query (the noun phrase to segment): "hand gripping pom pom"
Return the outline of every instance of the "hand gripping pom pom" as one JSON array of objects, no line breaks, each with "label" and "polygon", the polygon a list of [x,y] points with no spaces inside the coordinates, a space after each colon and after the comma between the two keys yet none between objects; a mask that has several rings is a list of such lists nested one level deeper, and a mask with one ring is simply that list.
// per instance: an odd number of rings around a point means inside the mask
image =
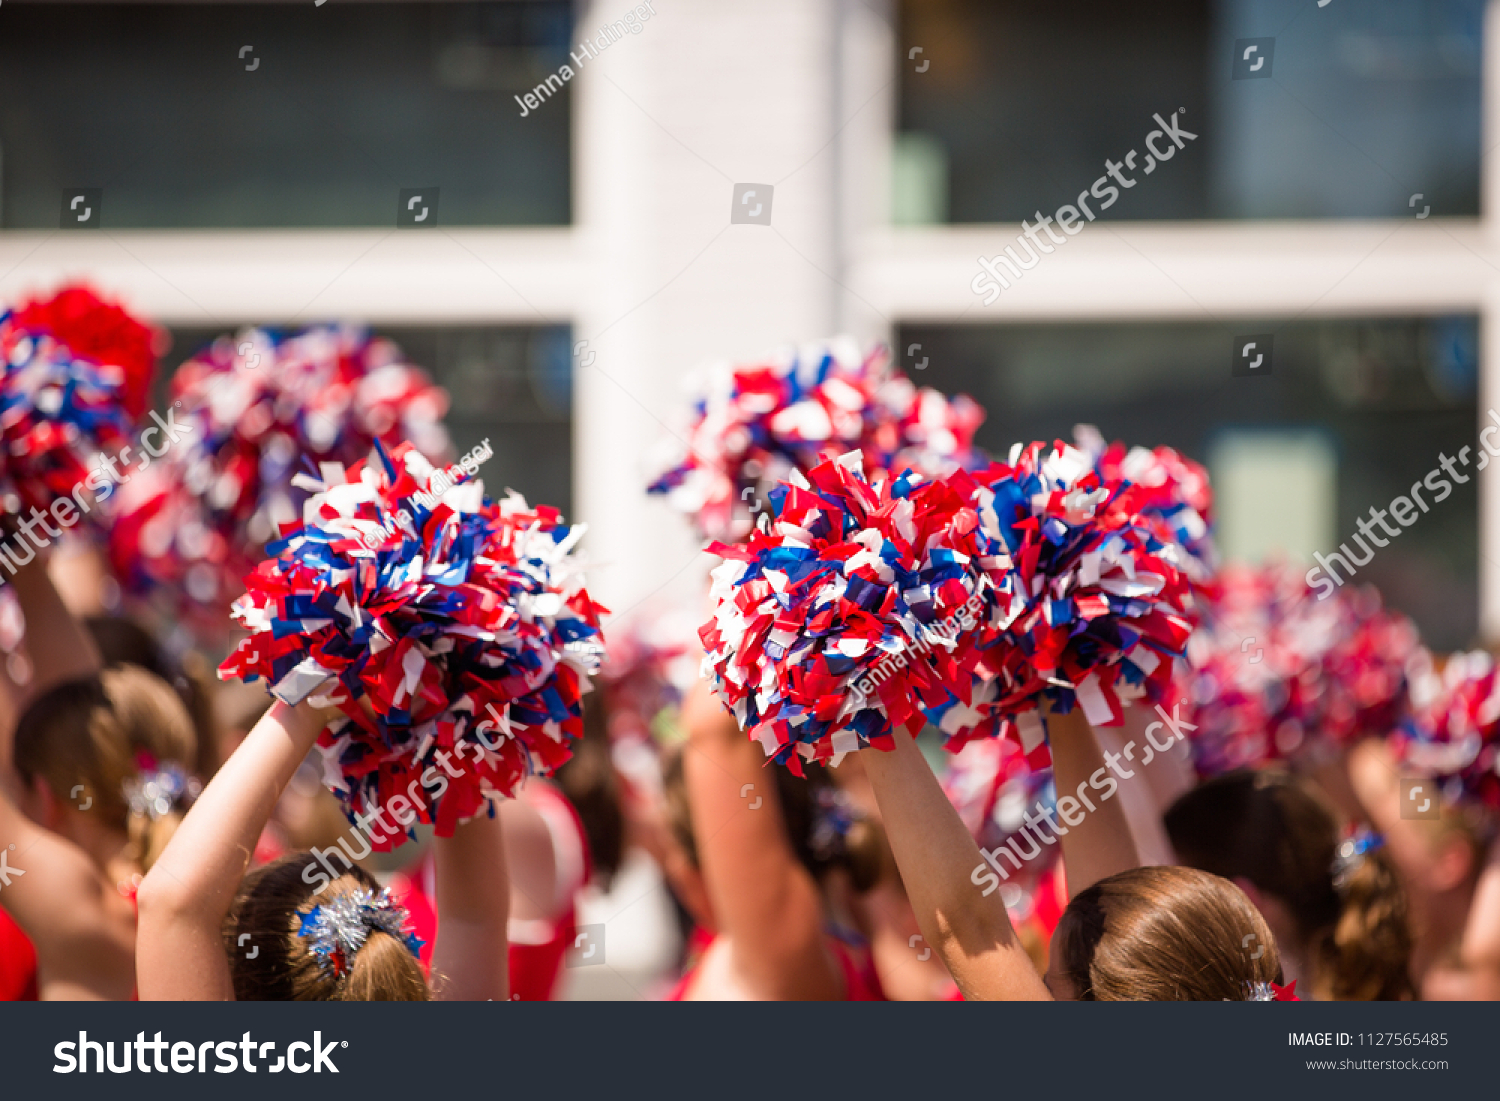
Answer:
[{"label": "hand gripping pom pom", "polygon": [[949,400],[934,389],[919,389],[895,369],[886,348],[877,345],[863,354],[853,338],[841,337],[758,363],[731,367],[722,364],[708,371],[704,392],[697,400],[684,454],[648,488],[650,493],[663,494],[711,539],[742,539],[749,533],[776,483],[854,449],[861,452],[867,469],[896,475],[909,468],[927,479],[986,465],[989,460],[973,446],[973,437],[985,415],[978,404],[964,396]]},{"label": "hand gripping pom pom", "polygon": [[1170,689],[1173,659],[1182,655],[1198,615],[1188,579],[1180,566],[1181,548],[1161,538],[1147,508],[1149,490],[1120,479],[1101,479],[1086,454],[1058,441],[1048,453],[1041,443],[1014,447],[1009,461],[975,475],[974,505],[983,531],[994,547],[981,562],[997,601],[997,612],[984,623],[972,685],[927,713],[954,749],[979,736],[1014,736],[1036,765],[1048,764],[1038,706],[1044,701],[1065,712],[1078,705],[1093,725],[1116,725],[1122,721],[1122,699],[1165,699]]},{"label": "hand gripping pom pom", "polygon": [[0,494],[7,512],[45,511],[62,498],[75,497],[78,511],[95,520],[101,515],[93,506],[108,496],[90,482],[102,455],[114,455],[131,441],[131,433],[147,402],[160,334],[83,286],[70,286],[46,300],[33,301],[17,310],[0,313]]},{"label": "hand gripping pom pom", "polygon": [[153,595],[207,633],[223,629],[223,610],[280,526],[299,517],[307,493],[296,485],[295,476],[329,462],[348,467],[366,457],[377,440],[389,448],[407,439],[432,463],[450,458],[451,446],[441,422],[449,399],[420,369],[405,362],[397,346],[357,328],[318,326],[285,335],[252,328],[220,339],[180,367],[172,382],[172,417],[180,426],[181,443],[117,490],[119,508],[110,548],[115,571],[130,592]]},{"label": "hand gripping pom pom", "polygon": [[1500,682],[1493,657],[1482,651],[1450,655],[1439,670],[1425,649],[1412,660],[1408,712],[1392,735],[1392,742],[1406,775],[1422,775],[1439,780],[1446,802],[1479,805],[1493,812],[1500,811]]},{"label": "hand gripping pom pom", "polygon": [[[516,494],[496,504],[482,497],[482,486],[450,471],[455,484],[444,492],[426,460],[407,444],[388,456],[377,444],[377,454],[350,470],[325,463],[322,482],[299,476],[299,485],[310,491],[301,523],[289,525],[247,581],[248,592],[234,604],[234,618],[251,633],[220,667],[221,678],[267,679],[277,699],[332,704],[344,713],[319,736],[327,781],[356,825],[383,810],[408,828],[416,819],[433,823],[440,837],[514,792],[525,776],[549,774],[570,757],[569,742],[581,733],[581,698],[602,658],[601,607],[590,601],[572,550],[584,529],[563,527],[556,509],[530,507]],[[386,851],[400,842],[371,831],[376,850]]]},{"label": "hand gripping pom pom", "polygon": [[912,486],[907,479],[866,481],[856,451],[792,477],[770,497],[771,512],[744,545],[710,547],[726,560],[713,571],[716,618],[699,631],[705,650],[703,671],[740,723],[770,755],[800,775],[802,760],[825,761],[868,744],[890,749],[890,732],[901,726],[914,733],[923,726],[923,710],[967,689],[977,657],[975,627],[991,612],[994,600],[982,563],[993,551],[963,490],[943,481]]}]

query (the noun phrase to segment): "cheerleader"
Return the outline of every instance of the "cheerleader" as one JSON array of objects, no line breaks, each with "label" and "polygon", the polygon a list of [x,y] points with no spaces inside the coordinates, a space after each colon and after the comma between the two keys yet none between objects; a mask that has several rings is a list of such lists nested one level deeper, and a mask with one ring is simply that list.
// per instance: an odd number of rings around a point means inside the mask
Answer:
[{"label": "cheerleader", "polygon": [[1302,981],[1304,990],[1323,1000],[1400,1000],[1415,996],[1408,970],[1412,948],[1406,900],[1395,865],[1376,836],[1364,830],[1343,841],[1334,811],[1307,782],[1280,771],[1239,771],[1211,779],[1179,799],[1164,816],[1165,828],[1182,863],[1234,881],[1250,898],[1274,932],[1288,979]]},{"label": "cheerleader", "polygon": [[67,612],[40,559],[18,571],[13,583],[28,624],[27,646],[33,665],[36,696],[22,712],[6,755],[13,761],[15,799],[0,793],[0,850],[13,870],[0,902],[34,947],[37,960],[37,994],[41,999],[130,999],[135,988],[133,888],[164,847],[194,786],[187,770],[196,756],[192,720],[171,688],[144,671],[130,666],[100,672],[100,656],[87,632]]},{"label": "cheerleader", "polygon": [[206,788],[141,886],[137,963],[143,1000],[505,1000],[509,995],[506,928],[509,900],[501,820],[481,815],[434,842],[435,902],[444,919],[432,951],[432,982],[425,979],[407,914],[360,866],[350,863],[344,874],[331,879],[310,853],[291,854],[246,876],[252,851],[279,797],[324,727],[311,705],[276,702]]},{"label": "cheerleader", "polygon": [[706,929],[695,939],[696,957],[670,1000],[884,1000],[869,954],[867,934],[855,917],[852,897],[872,887],[879,874],[882,840],[872,822],[837,822],[850,814],[826,779],[808,782],[766,770],[759,745],[743,737],[735,721],[701,683],[687,696],[682,716],[689,738],[680,762],[692,829],[682,840],[703,883],[708,909]]},{"label": "cheerleader", "polygon": [[[1054,934],[1046,977],[1038,976],[1012,926],[998,890],[996,853],[982,855],[909,735],[895,731],[893,751],[862,750],[892,844],[925,937],[943,959],[967,1000],[1253,1000],[1284,996],[1274,985],[1283,981],[1276,942],[1267,924],[1240,890],[1227,880],[1188,868],[1136,866],[1135,848],[1119,804],[1102,793],[1114,780],[1088,724],[1077,713],[1048,719],[1058,793],[1095,791],[1094,810],[1059,836],[1072,898]],[[1246,943],[1264,945],[1264,951],[1246,952]]]},{"label": "cheerleader", "polygon": [[1439,801],[1435,783],[1431,794],[1441,807],[1440,817],[1430,820],[1401,818],[1400,772],[1389,742],[1372,739],[1358,745],[1350,755],[1350,778],[1374,828],[1385,838],[1388,855],[1397,868],[1408,899],[1413,940],[1409,969],[1422,1000],[1500,1000],[1500,845],[1488,846],[1492,830],[1480,809],[1471,802],[1452,804]]}]

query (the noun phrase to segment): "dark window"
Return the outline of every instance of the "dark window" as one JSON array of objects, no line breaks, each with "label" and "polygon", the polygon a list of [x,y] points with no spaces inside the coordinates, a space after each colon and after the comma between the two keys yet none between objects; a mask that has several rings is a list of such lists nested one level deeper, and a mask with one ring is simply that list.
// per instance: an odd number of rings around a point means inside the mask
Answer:
[{"label": "dark window", "polygon": [[[950,222],[1014,221],[1057,210],[1135,149],[1135,183],[1103,217],[1125,219],[1406,217],[1429,206],[1433,215],[1477,215],[1479,182],[1482,0],[1340,0],[1321,9],[1308,0],[1154,0],[1150,5],[1074,0],[1021,5],[980,0],[905,0],[900,9],[900,130],[926,163],[927,186],[947,190],[917,208],[947,212]],[[1169,119],[1178,110],[1180,128],[1198,136],[1146,176],[1141,172],[1154,113]],[[1234,80],[1235,43],[1266,39],[1243,69],[1267,56],[1267,64]]]},{"label": "dark window", "polygon": [[[1144,446],[1168,445],[1209,466],[1225,440],[1290,434],[1325,441],[1334,474],[1332,544],[1310,549],[1332,551],[1372,506],[1384,508],[1447,457],[1469,447],[1469,481],[1426,511],[1359,571],[1356,581],[1377,584],[1387,601],[1415,618],[1428,645],[1443,650],[1476,642],[1478,594],[1477,432],[1490,421],[1477,404],[1477,322],[1473,317],[1237,322],[1233,331],[1213,324],[1091,324],[991,326],[903,325],[898,346],[920,343],[931,367],[915,376],[921,384],[973,395],[989,412],[978,442],[1002,459],[1013,442],[1072,440],[1075,423],[1094,423],[1108,439]],[[1237,334],[1272,334],[1271,378],[1231,377]],[[1296,497],[1304,487],[1274,483],[1268,492]],[[1226,487],[1216,484],[1222,507]]]},{"label": "dark window", "polygon": [[0,154],[3,160],[0,226],[57,229],[64,188],[102,188],[102,228],[396,226],[400,191],[438,187],[440,225],[566,224],[570,214],[570,84],[524,118],[514,97],[536,86],[568,59],[572,13],[567,3],[335,3],[7,4],[0,41]]}]

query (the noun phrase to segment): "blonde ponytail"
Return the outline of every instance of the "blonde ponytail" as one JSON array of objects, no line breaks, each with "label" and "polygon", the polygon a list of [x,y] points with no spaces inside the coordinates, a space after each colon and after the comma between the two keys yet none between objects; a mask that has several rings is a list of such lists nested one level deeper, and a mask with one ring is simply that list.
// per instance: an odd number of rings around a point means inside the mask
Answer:
[{"label": "blonde ponytail", "polygon": [[146,871],[167,842],[198,787],[187,771],[196,757],[196,737],[190,717],[176,693],[165,682],[137,666],[119,666],[92,677],[62,684],[40,695],[26,710],[16,724],[14,766],[26,785],[40,777],[56,798],[127,834],[132,856]]},{"label": "blonde ponytail", "polygon": [[1322,938],[1319,951],[1317,995],[1324,1000],[1405,1000],[1415,996],[1408,968],[1412,944],[1406,900],[1396,869],[1384,852],[1372,851],[1359,856],[1337,877],[1341,905],[1338,919]]}]

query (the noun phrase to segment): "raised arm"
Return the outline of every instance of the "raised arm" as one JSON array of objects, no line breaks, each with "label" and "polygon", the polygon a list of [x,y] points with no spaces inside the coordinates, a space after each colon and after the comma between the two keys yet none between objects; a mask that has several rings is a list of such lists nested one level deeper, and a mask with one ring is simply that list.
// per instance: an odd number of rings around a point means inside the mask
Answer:
[{"label": "raised arm", "polygon": [[1046,718],[1054,771],[1060,839],[1070,899],[1104,878],[1139,866],[1140,862],[1122,799],[1115,798],[1114,785],[1136,781],[1144,751],[1133,752],[1134,742],[1129,743],[1122,754],[1111,753],[1108,762],[1080,707],[1066,715],[1052,713]]},{"label": "raised arm", "polygon": [[730,938],[732,964],[738,979],[761,998],[792,1000],[834,999],[840,996],[842,979],[824,943],[822,898],[817,883],[798,859],[787,836],[774,780],[760,747],[745,736],[706,685],[699,683],[684,703],[683,720],[689,735],[684,766],[698,857],[718,929]]},{"label": "raised arm", "polygon": [[882,820],[923,935],[944,962],[965,997],[971,1000],[1050,1000],[1050,994],[1018,940],[998,890],[1000,884],[911,737],[898,730],[893,752],[866,749],[861,753],[880,806]]},{"label": "raised arm", "polygon": [[307,703],[294,707],[276,701],[204,790],[141,885],[138,895],[137,971],[141,1000],[233,1000],[233,990],[220,930],[252,858],[255,845],[280,796],[323,727],[315,710]]},{"label": "raised arm", "polygon": [[436,998],[449,1001],[504,1001],[509,998],[507,925],[510,900],[501,816],[491,818],[483,816],[456,828],[452,838],[435,838],[433,844],[439,929],[431,957]]},{"label": "raised arm", "polygon": [[27,696],[32,699],[58,684],[95,675],[102,668],[102,659],[92,637],[80,621],[71,614],[48,574],[48,559],[39,551],[35,559],[17,571],[11,582],[25,620],[25,647],[33,667],[32,679],[27,688]]}]

